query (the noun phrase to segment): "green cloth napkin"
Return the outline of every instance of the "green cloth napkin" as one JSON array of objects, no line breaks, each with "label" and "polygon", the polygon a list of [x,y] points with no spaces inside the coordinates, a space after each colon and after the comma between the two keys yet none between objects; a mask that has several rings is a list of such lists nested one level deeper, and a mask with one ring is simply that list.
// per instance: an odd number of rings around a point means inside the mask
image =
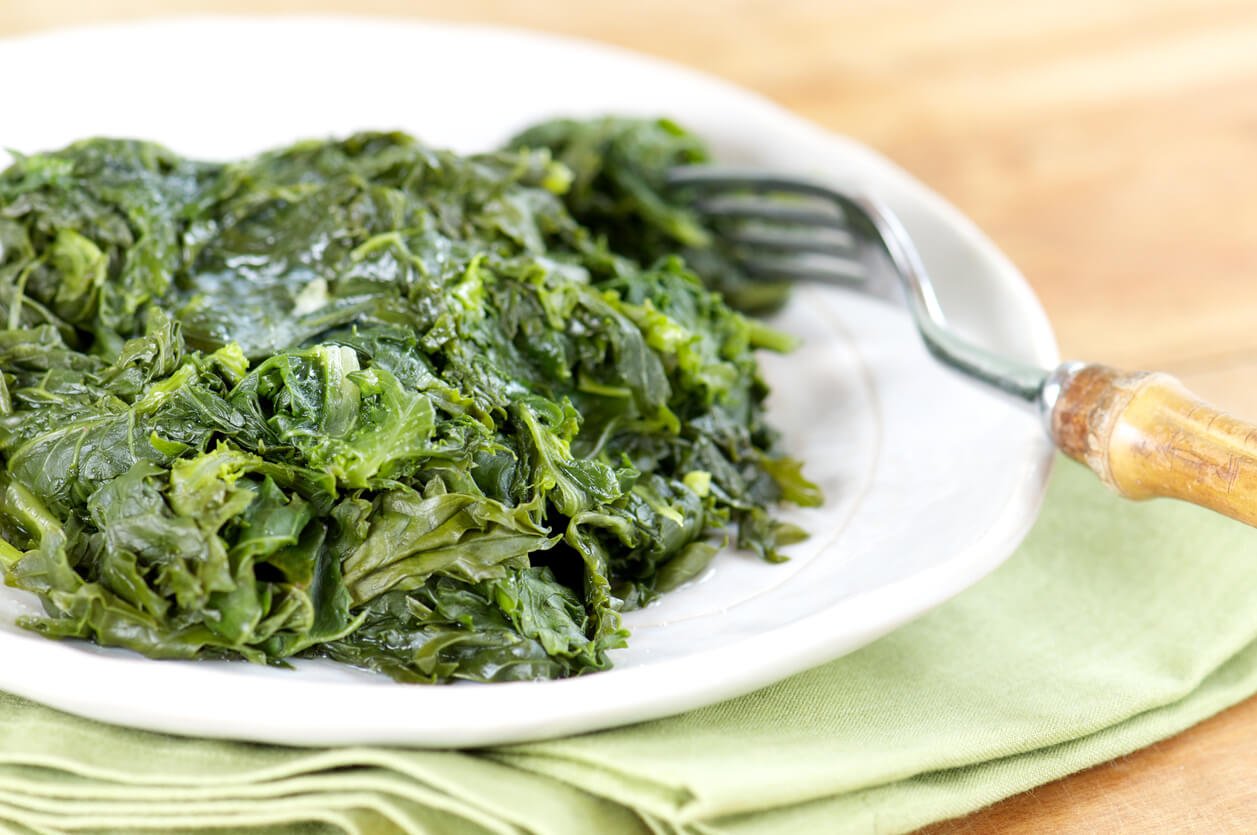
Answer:
[{"label": "green cloth napkin", "polygon": [[1073,463],[1061,462],[1040,520],[1022,548],[997,572],[955,600],[866,649],[750,695],[674,718],[578,737],[472,753],[353,748],[310,750],[171,737],[116,728],[69,716],[16,698],[0,695],[0,824],[15,832],[106,831],[408,832],[461,833],[696,833],[899,832],[959,814],[1169,736],[1257,691],[1257,531],[1188,506],[1166,502],[1135,504],[1115,499]]}]

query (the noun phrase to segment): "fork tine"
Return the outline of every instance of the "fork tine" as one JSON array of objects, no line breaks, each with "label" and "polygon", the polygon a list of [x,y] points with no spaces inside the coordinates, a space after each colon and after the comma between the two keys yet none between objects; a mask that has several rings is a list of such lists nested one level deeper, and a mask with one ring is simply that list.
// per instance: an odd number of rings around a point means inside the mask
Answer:
[{"label": "fork tine", "polygon": [[788,177],[776,176],[759,171],[748,170],[744,171],[735,168],[694,166],[681,166],[670,169],[667,174],[667,183],[672,186],[705,190],[764,192],[805,195],[834,201],[835,192],[818,184]]},{"label": "fork tine", "polygon": [[751,277],[775,281],[818,283],[858,289],[863,288],[868,280],[868,273],[861,263],[844,259],[827,258],[820,262],[809,262],[803,259],[783,258],[759,258],[749,257],[739,260],[740,265]]},{"label": "fork tine", "polygon": [[833,212],[828,212],[796,206],[775,204],[762,199],[752,200],[719,200],[715,198],[695,201],[693,208],[710,219],[752,220],[791,226],[803,226],[834,229],[844,231],[848,228],[845,218]]},{"label": "fork tine", "polygon": [[852,235],[844,230],[834,230],[824,238],[814,234],[791,234],[784,230],[775,230],[771,227],[752,227],[739,229],[727,235],[727,241],[733,246],[777,253],[813,254],[854,259],[858,252],[857,243]]}]

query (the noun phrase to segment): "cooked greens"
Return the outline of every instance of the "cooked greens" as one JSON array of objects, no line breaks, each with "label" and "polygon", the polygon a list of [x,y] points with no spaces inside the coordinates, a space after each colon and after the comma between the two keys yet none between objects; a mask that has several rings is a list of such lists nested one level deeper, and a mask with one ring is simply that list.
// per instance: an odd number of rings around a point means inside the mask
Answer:
[{"label": "cooked greens", "polygon": [[768,515],[779,500],[813,505],[820,497],[764,424],[754,348],[785,348],[789,339],[735,312],[692,271],[751,306],[765,305],[710,247],[710,236],[659,188],[667,165],[706,158],[701,143],[670,123],[607,119],[537,125],[502,151],[468,158],[429,148],[402,134],[359,134],[340,141],[306,142],[231,164],[190,161],[148,142],[99,139],[20,159],[0,175],[0,553],[8,584],[38,594],[47,613],[21,623],[50,637],[78,637],[163,658],[241,658],[273,664],[294,656],[328,657],[411,681],[551,679],[607,667],[607,651],[626,641],[619,614],[697,575],[713,557],[725,529],[736,525],[736,543],[769,559],[802,533]]}]

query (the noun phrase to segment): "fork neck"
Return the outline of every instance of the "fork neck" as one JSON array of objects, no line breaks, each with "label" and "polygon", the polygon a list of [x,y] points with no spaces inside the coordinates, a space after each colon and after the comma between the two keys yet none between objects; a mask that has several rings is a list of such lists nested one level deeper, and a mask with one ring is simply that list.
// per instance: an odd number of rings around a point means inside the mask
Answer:
[{"label": "fork neck", "polygon": [[927,272],[908,234],[896,216],[873,199],[863,197],[856,201],[875,226],[878,237],[895,266],[907,298],[908,305],[926,347],[940,362],[1006,394],[1042,415],[1044,408],[1050,415],[1052,403],[1045,406],[1045,394],[1054,401],[1060,385],[1048,386],[1055,372],[1004,357],[978,346],[954,333],[947,323]]}]

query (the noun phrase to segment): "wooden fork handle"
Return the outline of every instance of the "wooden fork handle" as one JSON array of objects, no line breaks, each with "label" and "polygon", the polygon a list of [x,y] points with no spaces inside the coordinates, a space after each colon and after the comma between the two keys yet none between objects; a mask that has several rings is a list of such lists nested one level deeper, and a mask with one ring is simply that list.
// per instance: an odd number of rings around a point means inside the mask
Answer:
[{"label": "wooden fork handle", "polygon": [[1146,372],[1126,372],[1101,365],[1086,365],[1066,374],[1051,414],[1050,431],[1059,449],[1090,468],[1117,492],[1130,498],[1172,497],[1195,503],[1251,525],[1257,525],[1257,424],[1245,422],[1199,400],[1170,375]]}]

